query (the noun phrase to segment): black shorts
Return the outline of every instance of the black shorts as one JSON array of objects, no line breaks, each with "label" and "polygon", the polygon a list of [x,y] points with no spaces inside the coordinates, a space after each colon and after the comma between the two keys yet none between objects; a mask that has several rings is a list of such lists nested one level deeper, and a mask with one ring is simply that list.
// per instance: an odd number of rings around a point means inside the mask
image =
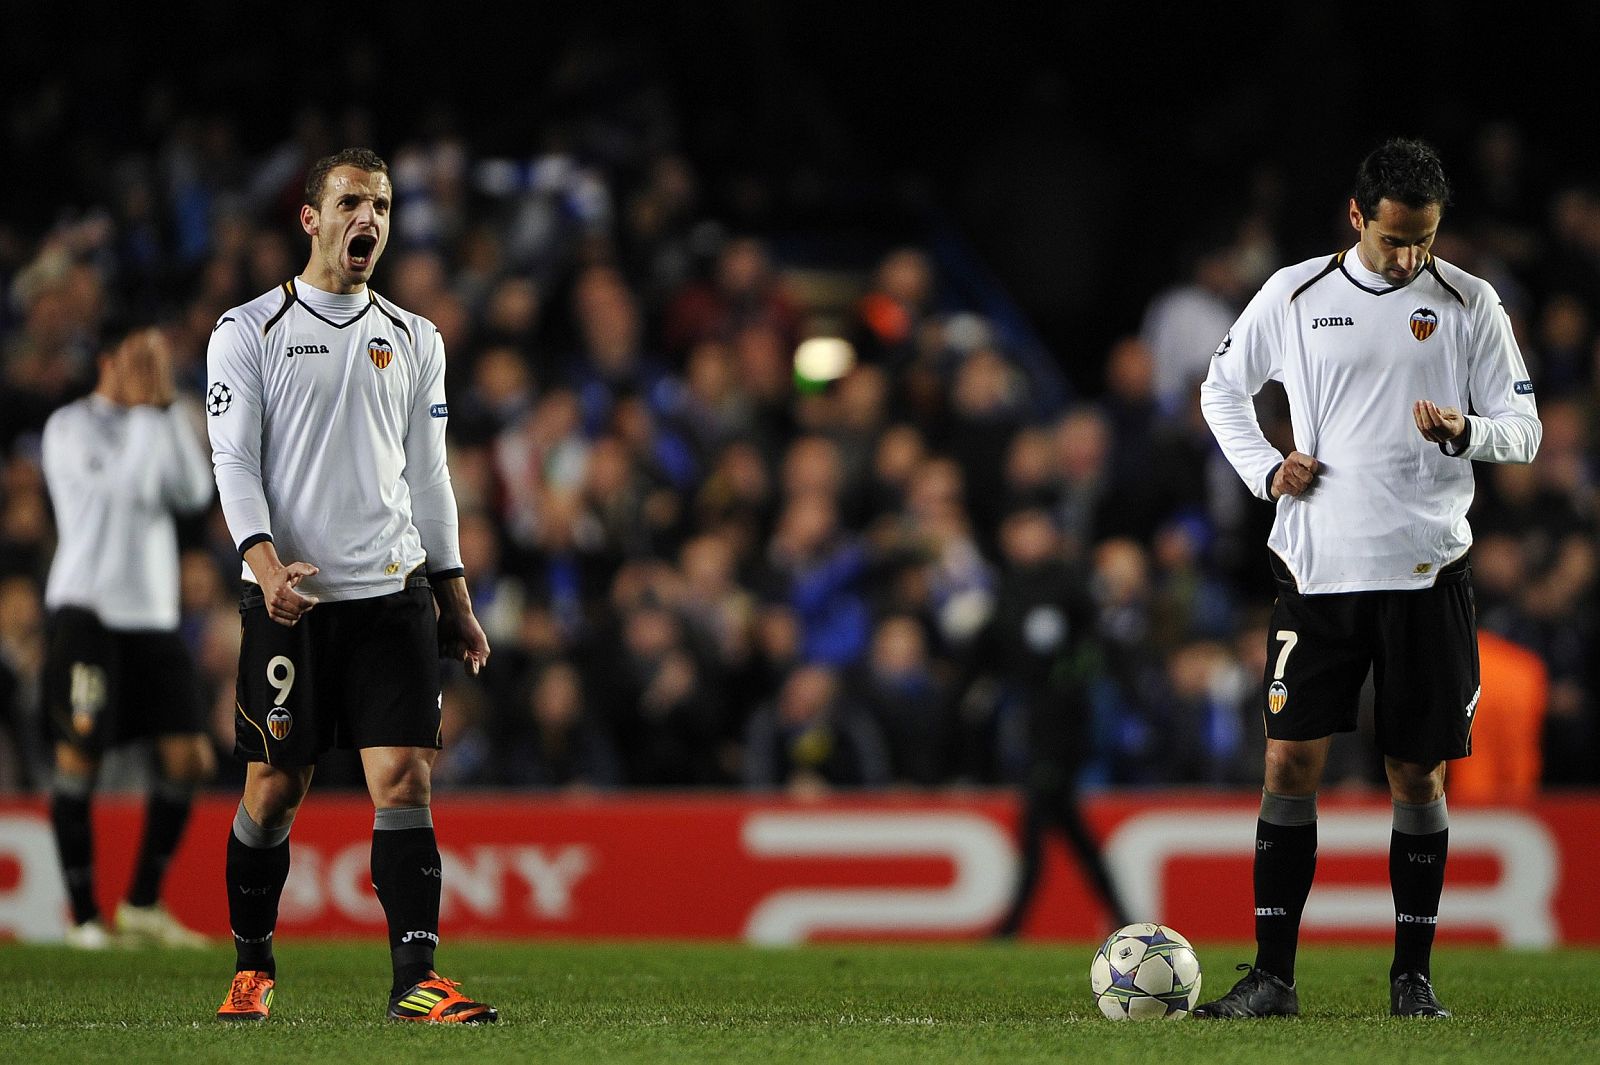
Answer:
[{"label": "black shorts", "polygon": [[1421,764],[1467,756],[1471,750],[1471,729],[1481,687],[1470,566],[1465,557],[1441,570],[1434,586],[1429,589],[1302,595],[1280,559],[1270,555],[1278,592],[1268,635],[1264,712],[1268,737],[1287,740],[1315,739],[1356,729],[1358,698],[1370,667],[1375,685],[1375,739],[1382,755]]},{"label": "black shorts", "polygon": [[247,582],[241,599],[243,630],[237,686],[235,755],[242,760],[281,766],[313,766],[321,753],[335,747],[360,749],[383,746],[440,747],[441,689],[436,614],[431,591],[424,578],[414,578],[403,591],[373,598],[319,603],[291,628],[269,619],[260,587]]},{"label": "black shorts", "polygon": [[178,633],[162,631],[118,631],[107,629],[92,611],[66,606],[54,612],[49,620],[42,688],[46,712],[54,738],[91,756],[146,736],[204,733],[205,721],[192,659]]}]

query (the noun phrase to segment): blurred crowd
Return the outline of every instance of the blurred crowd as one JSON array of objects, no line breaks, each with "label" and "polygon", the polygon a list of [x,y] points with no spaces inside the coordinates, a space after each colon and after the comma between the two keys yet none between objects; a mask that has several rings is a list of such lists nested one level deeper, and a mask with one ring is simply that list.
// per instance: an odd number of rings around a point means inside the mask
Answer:
[{"label": "blurred crowd", "polygon": [[[1261,280],[1288,259],[1272,212],[1254,213],[1173,267],[1175,279],[1107,351],[1057,353],[1102,367],[1097,390],[1064,389],[1009,347],[1004,332],[949,290],[929,242],[788,261],[779,235],[744,229],[707,209],[694,163],[665,147],[552,143],[531,158],[491,158],[446,127],[385,147],[396,194],[393,235],[374,287],[439,326],[449,355],[450,451],[466,573],[495,657],[481,678],[447,672],[441,785],[555,789],[755,786],[814,793],[837,787],[1014,784],[1036,756],[1018,682],[993,650],[993,626],[1043,566],[1087,595],[1092,623],[1061,700],[1084,784],[1252,786],[1260,781],[1260,691],[1272,590],[1263,552],[1272,508],[1247,494],[1198,414],[1197,387],[1212,351]],[[313,157],[372,136],[359,117],[304,113],[281,145],[249,154],[226,120],[175,115],[143,152],[102,161],[103,187],[40,235],[0,231],[0,785],[27,791],[43,783],[38,687],[53,517],[39,468],[39,433],[50,411],[89,388],[101,327],[115,316],[157,317],[177,354],[181,389],[199,413],[209,332],[222,312],[294,276],[306,254],[294,222],[304,170]],[[1596,784],[1595,414],[1600,395],[1600,192],[1539,177],[1512,126],[1487,125],[1454,167],[1459,190],[1435,253],[1494,282],[1512,316],[1537,387],[1545,443],[1533,466],[1479,465],[1473,553],[1481,626],[1533,653],[1519,663],[1546,695],[1522,735],[1543,785]],[[240,561],[218,511],[182,526],[182,631],[199,660],[219,751],[231,751]],[[817,335],[848,341],[850,357],[826,373],[796,372],[796,347]],[[1355,785],[1382,779],[1369,750],[1341,745],[1336,778]],[[1258,401],[1268,438],[1290,451],[1286,406],[1271,390]],[[1026,616],[1023,641],[1062,647],[1060,612]],[[318,780],[356,784],[356,763],[331,758]],[[224,756],[228,787],[243,769]]]}]

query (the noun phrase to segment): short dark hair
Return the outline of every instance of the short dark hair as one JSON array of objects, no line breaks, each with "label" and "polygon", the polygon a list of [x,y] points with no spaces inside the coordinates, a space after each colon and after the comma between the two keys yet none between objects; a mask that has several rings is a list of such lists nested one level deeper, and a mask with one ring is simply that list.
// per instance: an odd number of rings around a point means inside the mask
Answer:
[{"label": "short dark hair", "polygon": [[1451,190],[1438,155],[1432,146],[1420,140],[1408,138],[1392,138],[1374,150],[1360,163],[1352,196],[1363,216],[1370,220],[1377,215],[1379,203],[1386,198],[1414,209],[1437,203],[1442,208],[1450,202]]},{"label": "short dark hair", "polygon": [[113,356],[125,341],[136,334],[154,328],[162,328],[168,320],[144,309],[130,308],[121,308],[108,313],[102,320],[99,331],[99,354],[103,357]]},{"label": "short dark hair", "polygon": [[367,172],[388,174],[388,164],[369,148],[351,147],[317,160],[308,171],[304,191],[304,201],[306,205],[319,208],[327,177],[332,170],[341,166],[352,166]]}]

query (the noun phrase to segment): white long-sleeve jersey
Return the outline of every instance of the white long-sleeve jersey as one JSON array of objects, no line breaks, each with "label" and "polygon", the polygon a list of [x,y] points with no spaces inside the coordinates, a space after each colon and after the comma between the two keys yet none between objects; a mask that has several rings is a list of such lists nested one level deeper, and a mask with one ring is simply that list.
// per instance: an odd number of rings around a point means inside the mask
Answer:
[{"label": "white long-sleeve jersey", "polygon": [[174,631],[179,624],[179,562],[174,513],[191,514],[203,509],[212,497],[212,480],[206,450],[189,412],[176,404],[164,410],[149,406],[123,407],[96,393],[59,408],[47,421],[42,440],[42,464],[56,519],[58,542],[46,586],[45,603],[51,610],[69,606],[93,611],[105,627],[117,631]]},{"label": "white long-sleeve jersey", "polygon": [[[1268,500],[1270,477],[1284,457],[1265,439],[1250,400],[1269,378],[1283,383],[1289,401],[1295,449],[1318,460],[1319,470],[1311,489],[1299,497],[1281,496],[1267,545],[1281,557],[1305,594],[1429,587],[1442,567],[1465,553],[1472,541],[1466,515],[1475,491],[1470,461],[1530,462],[1542,434],[1529,378],[1508,317],[1490,283],[1431,257],[1411,282],[1399,288],[1363,267],[1354,249],[1329,259],[1311,260],[1280,270],[1263,286],[1217,349],[1201,391],[1203,412],[1224,453],[1254,494]],[[1411,406],[1420,399],[1469,411],[1467,443],[1454,452],[1426,440],[1415,425]]]},{"label": "white long-sleeve jersey", "polygon": [[456,506],[445,458],[444,342],[432,322],[402,310],[368,290],[346,296],[319,291],[297,278],[221,316],[208,349],[208,422],[221,507],[241,555],[257,542],[272,539],[281,560],[310,562],[321,571],[298,585],[303,592],[327,600],[362,599],[400,590],[408,574],[424,562],[435,577],[461,572]]}]

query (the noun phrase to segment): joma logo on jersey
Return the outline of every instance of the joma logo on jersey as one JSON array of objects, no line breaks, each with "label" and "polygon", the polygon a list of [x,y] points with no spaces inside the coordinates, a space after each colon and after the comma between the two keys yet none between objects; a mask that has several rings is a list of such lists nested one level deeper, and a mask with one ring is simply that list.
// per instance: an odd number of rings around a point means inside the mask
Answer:
[{"label": "joma logo on jersey", "polygon": [[385,369],[393,359],[393,347],[387,339],[381,338],[374,338],[369,340],[368,355],[375,367],[380,370]]},{"label": "joma logo on jersey", "polygon": [[1330,327],[1352,326],[1356,323],[1352,317],[1319,317],[1312,320],[1311,328],[1314,330],[1319,328]]},{"label": "joma logo on jersey", "polygon": [[318,344],[307,344],[303,345],[289,345],[285,352],[285,357],[290,358],[300,355],[329,354],[330,350],[326,345]]},{"label": "joma logo on jersey", "polygon": [[1439,318],[1436,312],[1426,307],[1416,309],[1410,317],[1410,328],[1413,335],[1418,341],[1425,341],[1434,334],[1439,322]]}]

